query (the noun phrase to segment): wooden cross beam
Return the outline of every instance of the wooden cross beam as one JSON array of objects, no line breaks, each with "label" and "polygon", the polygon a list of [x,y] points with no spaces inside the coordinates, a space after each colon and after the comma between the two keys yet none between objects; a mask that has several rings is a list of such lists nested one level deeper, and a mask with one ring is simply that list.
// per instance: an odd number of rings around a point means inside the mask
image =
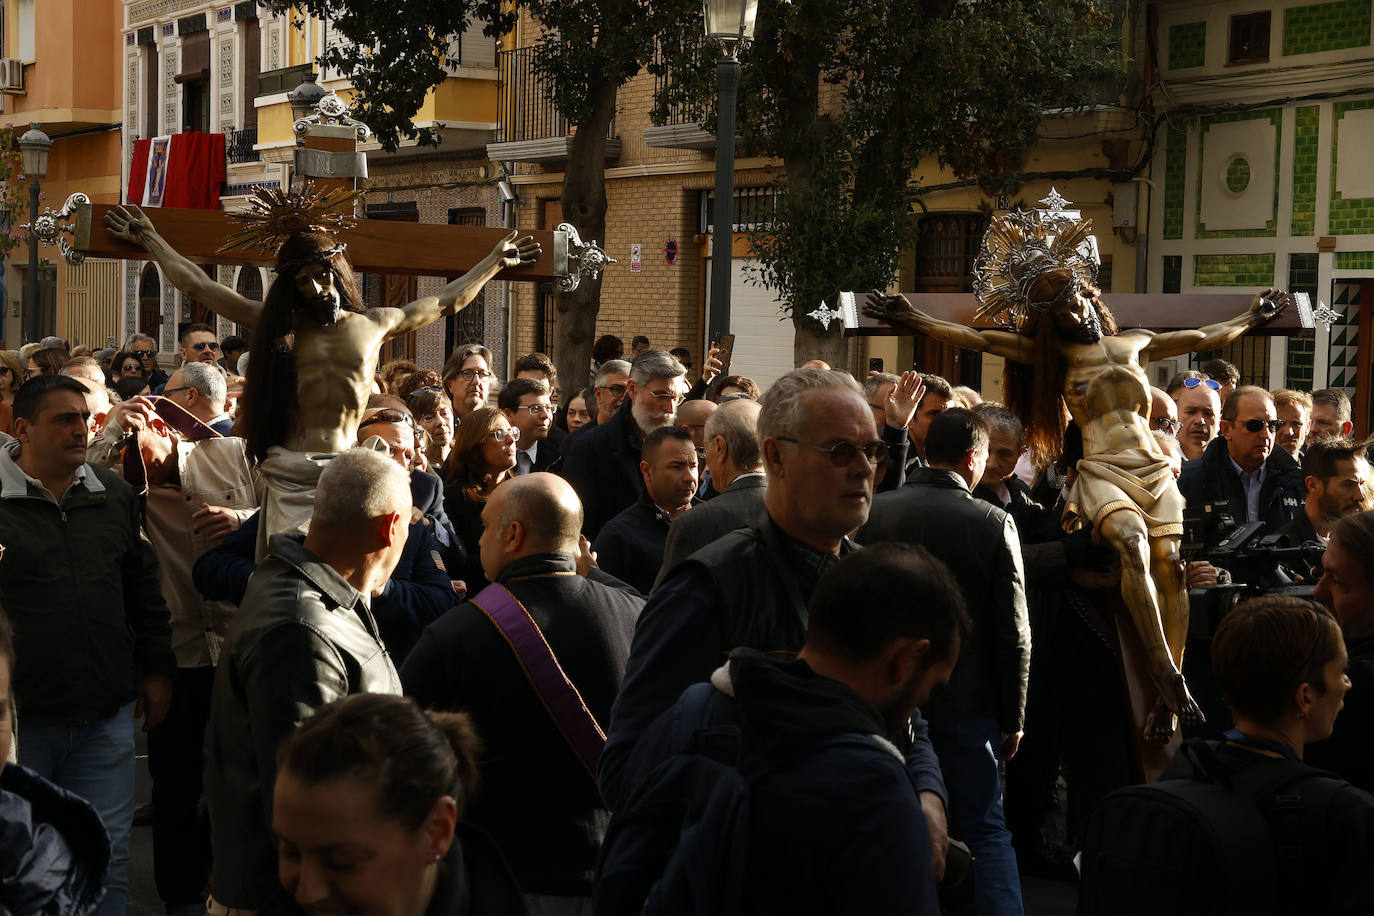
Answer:
[{"label": "wooden cross beam", "polygon": [[[462,275],[483,259],[510,230],[499,228],[471,227],[360,219],[355,228],[338,233],[339,240],[348,244],[347,256],[355,272],[399,274],[453,278]],[[221,254],[217,250],[236,228],[224,211],[159,208],[145,210],[158,232],[183,256],[196,263],[272,267],[276,253],[252,248]],[[73,222],[63,249],[80,256],[148,260],[148,252],[110,234],[104,224],[104,214],[118,205],[69,202]],[[532,235],[543,249],[534,265],[502,269],[496,279],[547,282],[568,277],[577,253],[570,250],[568,233],[561,231],[521,231],[521,235]]]},{"label": "wooden cross beam", "polygon": [[[1144,328],[1160,331],[1196,328],[1235,317],[1249,309],[1254,293],[1163,294],[1147,293],[1143,294],[1104,294],[1103,298],[1121,329]],[[937,318],[981,329],[1002,329],[991,321],[975,321],[977,303],[972,293],[904,293],[913,306]],[[841,314],[847,336],[911,336],[910,330],[896,328],[862,313],[865,294],[856,292],[852,311],[842,295]],[[1272,321],[1247,333],[1248,335],[1297,336],[1309,328],[1302,323],[1298,307],[1294,304]]]}]

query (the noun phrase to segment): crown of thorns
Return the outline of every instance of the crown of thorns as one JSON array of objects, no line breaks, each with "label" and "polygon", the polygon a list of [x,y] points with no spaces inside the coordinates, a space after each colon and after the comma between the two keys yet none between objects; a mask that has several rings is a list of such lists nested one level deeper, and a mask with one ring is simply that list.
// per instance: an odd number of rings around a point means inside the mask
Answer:
[{"label": "crown of thorns", "polygon": [[[352,214],[352,203],[365,191],[341,188],[319,193],[313,184],[307,183],[299,192],[291,192],[260,186],[255,188],[246,210],[229,214],[228,218],[240,226],[218,249],[219,254],[251,246],[269,252],[276,252],[292,234],[313,231],[334,235],[357,224]],[[326,251],[312,255],[299,263],[324,260],[344,251],[347,246],[341,243]],[[283,270],[300,264],[282,264],[277,267]]]},{"label": "crown of thorns", "polygon": [[[1019,330],[1032,312],[1041,313],[1086,285],[1095,285],[1099,262],[1096,240],[1091,233],[1091,221],[1080,217],[1079,212],[1067,209],[1068,202],[1053,189],[1043,201],[1044,209],[1018,210],[994,219],[985,234],[974,269],[974,292],[978,302],[977,319],[990,319],[1004,326]],[[1051,270],[1071,272],[1071,278],[1064,290],[1052,300],[1032,301],[1030,292],[1042,275]]]}]

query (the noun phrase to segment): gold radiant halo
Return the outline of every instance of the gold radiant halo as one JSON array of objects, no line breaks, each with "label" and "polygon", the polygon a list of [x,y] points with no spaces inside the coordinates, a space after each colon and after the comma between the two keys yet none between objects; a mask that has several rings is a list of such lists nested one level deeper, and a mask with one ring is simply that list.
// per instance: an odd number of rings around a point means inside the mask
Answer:
[{"label": "gold radiant halo", "polygon": [[984,236],[974,271],[974,290],[978,303],[976,320],[989,319],[1018,331],[1032,311],[1044,311],[1051,303],[1030,302],[1030,291],[1041,274],[1052,269],[1069,269],[1076,285],[1095,284],[1098,267],[1096,240],[1091,233],[1091,221],[1080,217],[1078,212],[1066,209],[1068,203],[1054,189],[1042,202],[1046,208],[1014,211],[993,220]]},{"label": "gold radiant halo", "polygon": [[310,231],[323,232],[332,235],[356,225],[356,218],[351,215],[351,204],[366,192],[362,190],[338,188],[325,192],[317,192],[313,183],[307,183],[300,192],[285,192],[277,188],[256,186],[246,210],[228,214],[228,218],[241,226],[217,250],[219,254],[252,246],[274,254],[292,234]]}]

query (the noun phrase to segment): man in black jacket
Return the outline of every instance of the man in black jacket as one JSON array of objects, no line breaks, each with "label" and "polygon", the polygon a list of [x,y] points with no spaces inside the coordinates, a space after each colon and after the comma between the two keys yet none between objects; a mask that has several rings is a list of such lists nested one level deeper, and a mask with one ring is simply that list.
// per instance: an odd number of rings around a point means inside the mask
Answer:
[{"label": "man in black jacket", "polygon": [[[679,563],[653,593],[638,623],[624,683],[613,708],[608,739],[597,771],[602,794],[613,810],[627,801],[635,786],[626,766],[639,738],[688,686],[708,678],[734,648],[748,647],[775,654],[798,652],[806,636],[808,602],[822,574],[856,546],[845,536],[865,523],[872,498],[875,468],[886,456],[887,446],[878,439],[872,415],[857,384],[846,373],[801,368],[778,379],[761,400],[758,430],[768,477],[764,511],[755,526],[728,534]],[[907,763],[930,829],[935,874],[942,875],[946,849],[944,785],[919,712],[913,723],[914,741]]]},{"label": "man in black jacket", "polygon": [[720,495],[677,517],[669,529],[656,585],[662,581],[673,567],[696,551],[732,531],[754,525],[763,511],[765,489],[767,484],[757,430],[759,403],[751,399],[740,399],[723,404],[707,420],[705,426],[705,461],[712,478],[721,489]]},{"label": "man in black jacket", "polygon": [[321,474],[307,535],[278,535],[269,540],[269,552],[252,577],[216,672],[208,745],[207,797],[212,827],[212,905],[256,911],[278,890],[276,850],[270,827],[278,745],[297,725],[326,703],[357,692],[401,693],[401,685],[368,602],[385,585],[404,549],[412,509],[408,477],[395,461],[375,451],[356,447],[334,457]]},{"label": "man in black jacket", "polygon": [[[427,708],[464,709],[486,745],[482,787],[464,813],[464,820],[483,828],[498,841],[525,892],[536,897],[532,911],[566,911],[578,901],[557,898],[590,898],[599,846],[609,819],[592,775],[578,757],[526,675],[525,662],[514,653],[505,635],[472,601],[452,609],[427,629],[402,668],[405,692]],[[575,574],[582,509],[567,482],[547,473],[533,473],[501,483],[482,510],[481,560],[488,579],[507,590],[531,617],[592,718],[605,724],[624,671],[642,598]],[[489,598],[477,595],[477,603],[490,608]]]},{"label": "man in black jacket", "polygon": [[594,428],[566,440],[561,474],[575,490],[583,505],[583,533],[593,541],[605,523],[640,498],[643,488],[640,466],[643,438],[655,429],[672,423],[677,405],[681,403],[687,390],[684,366],[663,351],[649,350],[639,356],[631,366],[624,403],[611,418]]},{"label": "man in black jacket", "polygon": [[1242,523],[1256,521],[1265,523],[1268,532],[1272,533],[1302,511],[1306,496],[1302,473],[1297,463],[1287,451],[1274,447],[1279,424],[1273,402],[1268,392],[1255,386],[1243,386],[1232,391],[1223,404],[1219,436],[1208,445],[1201,458],[1185,463],[1177,484],[1190,509],[1214,502],[1228,501],[1233,520]]},{"label": "man in black jacket", "polygon": [[158,724],[168,710],[176,661],[171,649],[169,612],[162,595],[154,549],[142,533],[139,502],[132,488],[110,470],[85,463],[89,414],[82,382],[67,376],[41,376],[27,381],[13,400],[15,444],[0,450],[0,541],[6,552],[0,567],[0,590],[23,653],[11,688],[20,712],[19,762],[59,786],[92,802],[111,837],[110,881],[102,912],[124,912],[128,885],[127,857],[134,804],[134,732],[126,705],[137,697],[136,713],[145,715],[144,731]]},{"label": "man in black jacket", "polygon": [[992,913],[1020,913],[1022,904],[1015,856],[1005,824],[999,768],[1001,761],[1015,755],[1023,729],[1030,660],[1030,636],[1020,544],[1015,524],[1006,512],[970,495],[987,462],[988,425],[980,416],[958,407],[934,416],[924,442],[930,467],[915,469],[902,490],[880,495],[858,539],[864,544],[892,541],[921,545],[948,566],[961,587],[975,627],[965,644],[947,691],[925,705],[933,744],[941,762],[949,792],[951,832],[973,851],[977,911]]}]

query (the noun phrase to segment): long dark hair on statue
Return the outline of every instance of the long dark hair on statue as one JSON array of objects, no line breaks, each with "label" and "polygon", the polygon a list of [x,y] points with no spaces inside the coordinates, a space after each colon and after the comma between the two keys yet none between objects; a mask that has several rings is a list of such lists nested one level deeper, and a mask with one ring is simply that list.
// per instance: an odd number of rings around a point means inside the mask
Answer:
[{"label": "long dark hair on statue", "polygon": [[[1051,312],[1032,312],[1020,331],[1033,339],[1033,360],[1027,364],[1006,360],[1004,371],[1004,389],[1007,405],[1025,424],[1025,442],[1035,466],[1045,467],[1058,458],[1063,448],[1064,431],[1069,421],[1069,414],[1062,393],[1067,364],[1057,349],[1056,332]],[[1031,301],[1051,301],[1059,295],[1072,276],[1068,271],[1053,271],[1032,288]],[[1096,286],[1080,285],[1081,292],[1092,304],[1097,314],[1103,337],[1118,334],[1118,324],[1102,300]]]},{"label": "long dark hair on statue", "polygon": [[296,404],[297,373],[293,349],[295,331],[301,323],[315,320],[304,307],[295,285],[295,273],[306,264],[325,261],[332,267],[342,310],[364,312],[357,278],[343,253],[325,256],[339,244],[331,235],[315,232],[293,234],[279,249],[277,259],[278,274],[267,293],[249,357],[248,374],[241,406],[243,432],[249,452],[260,461],[265,460],[269,447],[287,444],[291,431],[291,417]]}]

